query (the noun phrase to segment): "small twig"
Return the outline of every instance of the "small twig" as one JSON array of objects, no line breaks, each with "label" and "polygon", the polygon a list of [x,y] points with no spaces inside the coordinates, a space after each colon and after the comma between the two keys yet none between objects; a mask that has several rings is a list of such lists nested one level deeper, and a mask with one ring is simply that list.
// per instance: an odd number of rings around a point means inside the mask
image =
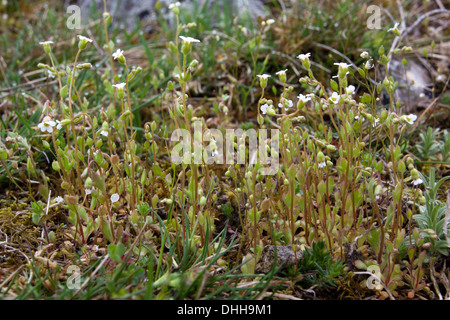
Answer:
[{"label": "small twig", "polygon": [[[49,86],[57,83],[57,80],[54,80],[54,81],[43,83],[31,87],[27,87],[20,90],[27,91],[28,91],[40,88],[41,87]],[[16,92],[12,91],[14,92],[10,92],[2,96],[0,96],[0,99],[4,99],[9,96],[14,94],[18,94],[20,92]]]},{"label": "small twig", "polygon": [[100,269],[107,260],[108,260],[109,256],[110,255],[106,254],[102,261],[99,265],[90,276],[82,285],[75,293],[73,296],[74,297],[83,289],[86,287],[89,282],[89,281]]},{"label": "small twig", "polygon": [[439,8],[444,10],[445,8],[441,1],[439,0],[435,0],[435,1],[439,7]]},{"label": "small twig", "polygon": [[[314,43],[314,44],[320,47],[328,50],[338,55],[351,64],[352,67],[357,70],[358,68],[352,60],[348,58],[348,57],[337,50],[327,45],[315,42]],[[376,83],[372,78],[368,77],[368,79],[372,84],[376,84]]]},{"label": "small twig", "polygon": [[[404,39],[409,33],[413,30],[426,18],[432,15],[442,13],[446,14],[450,13],[450,11],[445,9],[436,9],[431,11],[430,11],[422,15],[409,27],[405,30],[403,27],[403,20],[402,23],[400,31],[399,29],[402,38]],[[389,52],[391,52],[397,47],[399,40],[400,42],[400,37],[396,36],[391,46],[391,48]],[[390,61],[389,61],[387,66],[389,70]]]},{"label": "small twig", "polygon": [[21,265],[18,269],[6,278],[0,285],[0,290],[7,284],[8,284],[11,279],[24,268],[24,265]]},{"label": "small twig", "polygon": [[290,300],[304,300],[293,296],[279,293],[274,293],[273,296],[278,298]]},{"label": "small twig", "polygon": [[434,261],[431,261],[430,266],[430,275],[434,286],[437,294],[439,298],[439,300],[443,300],[443,298],[436,280],[434,275],[435,273]]},{"label": "small twig", "polygon": [[397,3],[401,19],[400,26],[401,30],[405,28],[405,19],[403,7],[401,1],[402,0],[397,0]]}]

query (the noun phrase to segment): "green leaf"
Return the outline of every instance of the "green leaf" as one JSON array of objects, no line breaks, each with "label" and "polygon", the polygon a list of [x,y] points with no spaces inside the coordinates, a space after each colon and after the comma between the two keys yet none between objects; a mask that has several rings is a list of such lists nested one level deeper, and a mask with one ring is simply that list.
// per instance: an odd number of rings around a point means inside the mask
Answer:
[{"label": "green leaf", "polygon": [[68,87],[66,84],[65,86],[61,88],[60,93],[61,98],[64,99],[68,94]]},{"label": "green leaf", "polygon": [[97,174],[94,172],[93,171],[92,176],[93,186],[102,191],[102,192],[106,192],[106,188],[105,177],[101,175]]},{"label": "green leaf", "polygon": [[122,244],[124,243],[120,243],[117,245],[112,244],[108,245],[108,253],[111,259],[119,263],[123,261],[122,260],[121,258],[125,252],[125,246]]},{"label": "green leaf", "polygon": [[331,79],[330,82],[331,87],[334,91],[338,92],[339,88],[337,82]]},{"label": "green leaf", "polygon": [[157,165],[153,165],[152,168],[152,170],[157,176],[162,177],[162,173],[163,173],[162,169],[158,166]]},{"label": "green leaf", "polygon": [[370,104],[371,100],[372,100],[370,95],[366,93],[364,93],[364,94],[361,98],[361,102],[367,105]]}]

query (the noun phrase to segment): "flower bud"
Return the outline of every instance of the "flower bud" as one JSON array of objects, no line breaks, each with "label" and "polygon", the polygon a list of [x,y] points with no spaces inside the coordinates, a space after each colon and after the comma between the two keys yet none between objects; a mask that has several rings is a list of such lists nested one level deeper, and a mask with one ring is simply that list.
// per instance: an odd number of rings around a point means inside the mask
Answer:
[{"label": "flower bud", "polygon": [[106,24],[110,24],[112,20],[111,14],[108,12],[104,12],[103,14],[103,18],[106,23]]}]

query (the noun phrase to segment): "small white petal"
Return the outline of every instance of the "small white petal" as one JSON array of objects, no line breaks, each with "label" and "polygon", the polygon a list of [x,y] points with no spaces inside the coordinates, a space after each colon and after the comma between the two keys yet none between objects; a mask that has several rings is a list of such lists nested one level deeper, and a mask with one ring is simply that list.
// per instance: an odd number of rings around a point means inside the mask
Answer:
[{"label": "small white petal", "polygon": [[263,79],[267,79],[272,76],[265,74],[261,74],[263,75],[258,75],[256,76]]},{"label": "small white petal", "polygon": [[267,108],[270,106],[267,104],[265,104],[261,106],[260,109],[263,114],[266,114],[267,112]]},{"label": "small white petal", "polygon": [[351,85],[347,87],[346,90],[347,95],[352,95],[355,91],[355,87],[352,85]]},{"label": "small white petal", "polygon": [[340,99],[340,95],[336,92],[333,92],[332,96],[328,99],[331,100],[334,104],[338,104]]},{"label": "small white petal", "polygon": [[174,7],[179,7],[181,5],[180,2],[176,2],[171,4],[170,4],[168,8],[171,9],[176,8]]},{"label": "small white petal", "polygon": [[86,40],[84,41],[92,42],[93,40],[81,35],[76,36],[81,40]]},{"label": "small white petal", "polygon": [[46,131],[46,127],[45,127],[44,123],[40,123],[39,122],[38,127],[41,131],[41,132],[45,132]]},{"label": "small white petal", "polygon": [[321,168],[326,167],[327,163],[326,165],[326,162],[322,162],[318,164],[318,167]]},{"label": "small white petal", "polygon": [[117,84],[115,84],[112,86],[120,90],[123,90],[126,85],[126,83],[121,83]]},{"label": "small white petal", "polygon": [[312,96],[310,95],[306,95],[306,96],[302,94],[299,94],[297,97],[299,100],[305,103],[309,101],[310,101]]},{"label": "small white petal", "polygon": [[413,123],[417,120],[417,116],[413,114],[408,114],[410,115],[404,116],[406,118],[404,118],[407,123],[410,124],[415,124]]},{"label": "small white petal", "polygon": [[400,23],[397,22],[397,24],[396,22],[393,28],[388,29],[388,32],[390,32],[398,28],[398,27]]},{"label": "small white petal", "polygon": [[305,53],[307,54],[299,54],[297,57],[298,59],[303,60],[307,59],[312,55],[309,53]]},{"label": "small white petal", "polygon": [[336,65],[340,67],[345,69],[349,67],[350,67],[350,65],[346,63],[340,62],[342,63],[334,63],[334,65]]},{"label": "small white petal", "polygon": [[200,42],[200,40],[190,37],[188,37],[180,36],[180,37],[183,41],[184,42],[189,43]]},{"label": "small white petal", "polygon": [[114,203],[120,200],[118,199],[120,198],[118,194],[116,193],[114,193],[111,197],[111,202]]},{"label": "small white petal", "polygon": [[112,55],[115,60],[120,57],[124,55],[123,54],[124,51],[120,49],[117,49],[116,52],[115,51]]}]

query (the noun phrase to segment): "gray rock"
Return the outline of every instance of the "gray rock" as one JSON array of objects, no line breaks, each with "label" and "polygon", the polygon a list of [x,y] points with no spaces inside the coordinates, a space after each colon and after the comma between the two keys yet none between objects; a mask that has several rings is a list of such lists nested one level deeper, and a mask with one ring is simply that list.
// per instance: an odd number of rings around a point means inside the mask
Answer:
[{"label": "gray rock", "polygon": [[[430,73],[419,60],[412,58],[407,58],[408,63],[407,63],[406,67],[402,64],[401,57],[393,57],[390,63],[390,75],[398,82],[398,86],[394,92],[394,102],[400,102],[404,107],[403,111],[406,113],[414,112],[423,101],[426,105],[432,97],[431,89],[433,84]],[[383,94],[384,102],[389,104],[389,97],[386,91]]]},{"label": "gray rock", "polygon": [[279,271],[285,270],[288,267],[293,266],[298,263],[303,256],[303,252],[300,250],[296,250],[295,254],[291,246],[276,246],[272,245],[268,245],[264,247],[259,260],[255,267],[255,271],[261,273],[268,273],[272,270],[275,258],[275,248],[277,257],[276,266],[281,267]]},{"label": "gray rock", "polygon": [[[136,28],[136,20],[141,21],[146,24],[156,23],[157,19],[155,6],[158,0],[107,0],[107,9],[112,14],[114,23],[122,25],[130,31]],[[232,11],[235,16],[242,17],[248,15],[254,20],[259,16],[265,16],[268,12],[264,4],[264,0],[189,0],[178,0],[181,4],[180,10],[189,10],[193,14],[196,8],[206,8],[213,13],[217,11],[213,9],[218,5],[221,11],[227,9]],[[83,21],[87,21],[89,15],[92,11],[92,6],[96,6],[99,11],[103,13],[103,0],[78,0],[74,2],[80,7],[82,15]],[[160,0],[162,13],[169,23],[173,22],[174,18],[173,13],[168,9],[168,5],[177,1]],[[144,30],[148,32],[152,30]]]}]

